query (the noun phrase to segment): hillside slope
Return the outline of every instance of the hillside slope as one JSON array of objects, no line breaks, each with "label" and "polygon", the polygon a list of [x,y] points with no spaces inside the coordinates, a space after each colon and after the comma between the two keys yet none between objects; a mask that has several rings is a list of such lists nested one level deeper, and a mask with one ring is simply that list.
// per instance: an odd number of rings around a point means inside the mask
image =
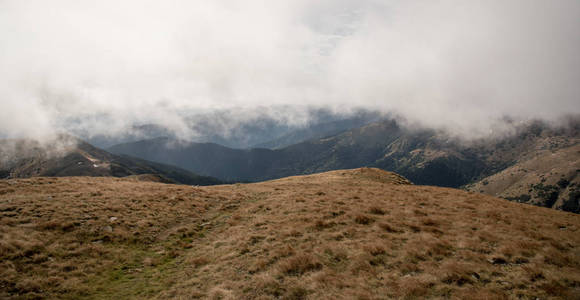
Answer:
[{"label": "hillside slope", "polygon": [[412,185],[396,174],[367,168],[285,178],[268,182],[204,187],[179,186],[106,177],[41,178],[0,180],[0,299],[42,298],[107,299],[353,299],[422,298],[501,299],[511,298],[572,299],[580,297],[580,215],[511,202],[480,194],[445,188]]},{"label": "hillside slope", "polygon": [[[274,150],[257,148],[244,150],[228,148],[217,144],[205,143],[192,143],[161,138],[117,145],[109,148],[110,152],[129,155],[149,160],[183,167],[193,172],[232,181],[259,181],[288,176],[364,166],[376,166],[389,170],[398,172],[418,183],[448,186],[459,186],[477,174],[477,161],[472,157],[465,157],[436,137],[433,131],[409,131],[402,128],[394,121],[383,121],[348,131],[338,135],[321,139],[316,139]],[[409,155],[409,151],[420,147],[424,148],[445,146],[444,154],[436,157],[422,157],[423,168],[412,168],[418,163],[415,159],[410,165],[399,163]],[[435,177],[421,175],[430,172],[433,165],[435,170],[445,174]],[[458,177],[457,165],[469,172]],[[390,156],[385,158],[394,148],[398,149]]]},{"label": "hillside slope", "polygon": [[233,181],[257,181],[296,175],[367,166],[376,167],[398,173],[418,184],[457,187],[473,182],[502,170],[512,165],[525,155],[547,149],[559,149],[579,143],[580,123],[573,123],[565,129],[554,129],[547,125],[539,122],[521,125],[512,136],[500,138],[492,138],[473,141],[468,144],[452,138],[442,132],[424,129],[409,129],[402,127],[394,120],[386,120],[350,130],[334,136],[311,140],[276,150],[262,149],[238,150],[214,144],[191,143],[161,138],[117,145],[110,148],[110,152],[130,155],[145,159],[179,166],[196,173]]},{"label": "hillside slope", "polygon": [[154,174],[158,176],[158,180],[174,183],[192,184],[201,185],[218,184],[222,182],[212,177],[199,176],[188,171],[175,167],[131,157],[115,155],[70,136],[63,136],[48,145],[42,145],[36,141],[28,140],[0,140],[0,178],[23,178],[39,176],[106,176],[121,177],[144,174]]},{"label": "hillside slope", "polygon": [[525,203],[554,208],[580,213],[580,144],[570,147],[554,150],[539,150],[534,153],[523,158],[512,166],[500,172],[467,186],[466,189]]}]

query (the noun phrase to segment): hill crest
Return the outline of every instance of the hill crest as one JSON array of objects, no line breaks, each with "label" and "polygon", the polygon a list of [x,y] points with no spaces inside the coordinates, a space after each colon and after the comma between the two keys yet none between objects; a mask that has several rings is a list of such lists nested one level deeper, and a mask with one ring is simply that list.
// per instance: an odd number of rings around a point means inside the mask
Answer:
[{"label": "hill crest", "polygon": [[449,298],[492,299],[518,298],[573,298],[579,296],[580,276],[580,215],[511,202],[480,194],[447,188],[410,185],[394,174],[373,169],[354,169],[286,178],[258,183],[197,187],[144,182],[123,178],[97,177],[36,178],[0,180],[0,297],[7,299],[43,297],[52,298],[164,299],[175,298],[246,299],[314,299]]}]

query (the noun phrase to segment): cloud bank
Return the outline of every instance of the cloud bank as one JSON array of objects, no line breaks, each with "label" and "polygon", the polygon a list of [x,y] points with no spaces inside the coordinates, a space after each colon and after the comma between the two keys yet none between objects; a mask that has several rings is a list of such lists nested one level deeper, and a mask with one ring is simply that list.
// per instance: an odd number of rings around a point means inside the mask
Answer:
[{"label": "cloud bank", "polygon": [[114,134],[135,124],[156,123],[186,136],[192,134],[189,124],[193,116],[221,109],[240,111],[237,118],[253,118],[261,114],[268,114],[285,122],[303,122],[308,118],[301,108],[324,107],[340,112],[358,107],[396,113],[413,122],[466,134],[488,131],[494,121],[504,117],[553,119],[565,114],[580,114],[580,2],[575,0],[404,1],[344,0],[241,1],[227,0],[205,1],[142,1],[93,1],[71,0],[40,1],[0,0],[0,137],[41,137],[56,132],[80,127],[95,134]]}]

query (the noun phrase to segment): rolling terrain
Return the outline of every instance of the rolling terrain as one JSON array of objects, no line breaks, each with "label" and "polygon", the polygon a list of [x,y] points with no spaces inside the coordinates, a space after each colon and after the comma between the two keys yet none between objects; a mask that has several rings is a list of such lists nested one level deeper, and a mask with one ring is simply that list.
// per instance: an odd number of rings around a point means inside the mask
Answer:
[{"label": "rolling terrain", "polygon": [[377,169],[362,168],[291,177],[259,183],[197,187],[137,181],[125,178],[89,177],[36,178],[0,180],[0,298],[7,299],[176,299],[383,299],[387,298],[536,299],[574,299],[580,297],[580,215],[511,202],[482,194],[447,188],[411,185],[404,177]]},{"label": "rolling terrain", "polygon": [[500,172],[467,186],[466,189],[479,192],[515,201],[580,213],[580,145],[573,146],[555,150],[543,149],[524,157],[514,165]]},{"label": "rolling terrain", "polygon": [[476,140],[468,143],[450,137],[442,132],[425,129],[406,129],[393,120],[385,120],[347,131],[333,136],[310,140],[279,149],[233,149],[210,143],[190,143],[167,138],[160,138],[113,146],[109,150],[114,153],[124,154],[182,167],[196,173],[233,181],[258,181],[330,170],[371,166],[398,173],[418,184],[457,187],[474,182],[498,172],[514,164],[522,158],[547,149],[559,149],[578,144],[580,127],[576,121],[563,128],[553,128],[540,122],[534,122],[518,126],[513,134],[506,137]]},{"label": "rolling terrain", "polygon": [[44,176],[105,176],[122,177],[136,175],[151,174],[150,179],[169,183],[175,183],[205,185],[222,183],[217,179],[205,176],[199,176],[188,171],[176,167],[124,156],[114,155],[75,138],[70,136],[62,136],[48,145],[43,145],[33,140],[0,140],[0,178],[22,178]]},{"label": "rolling terrain", "polygon": [[[447,180],[441,185],[458,186],[466,179],[452,177],[452,170],[448,177],[441,176],[428,178],[418,177],[408,164],[398,165],[401,160],[401,155],[407,155],[408,150],[438,142],[438,140],[432,141],[435,133],[430,131],[412,132],[403,129],[394,121],[389,120],[350,130],[335,136],[311,140],[282,148],[273,150],[263,148],[245,149],[233,149],[211,143],[192,143],[165,138],[161,138],[117,145],[108,149],[113,153],[124,154],[178,166],[200,174],[217,177],[224,180],[239,181],[258,181],[300,174],[306,174],[337,169],[377,165],[382,168],[400,172],[415,182],[423,184],[434,184]],[[466,161],[463,157],[458,158],[455,152],[447,156],[447,151],[445,157],[437,157],[433,160]],[[388,158],[384,157],[393,151],[394,146],[400,148]],[[467,168],[473,168],[470,161]]]}]

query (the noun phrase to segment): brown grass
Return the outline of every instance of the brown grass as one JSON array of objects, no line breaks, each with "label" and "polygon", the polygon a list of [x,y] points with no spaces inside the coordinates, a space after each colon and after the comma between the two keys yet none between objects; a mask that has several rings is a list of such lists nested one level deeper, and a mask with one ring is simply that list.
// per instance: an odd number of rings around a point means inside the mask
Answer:
[{"label": "brown grass", "polygon": [[375,221],[374,220],[374,219],[369,217],[365,215],[357,215],[355,218],[355,222],[362,225],[368,225]]},{"label": "brown grass", "polygon": [[386,213],[382,208],[377,206],[374,206],[370,208],[369,212],[373,214],[380,215],[384,215]]},{"label": "brown grass", "polygon": [[312,255],[306,254],[296,255],[285,260],[280,263],[279,268],[282,273],[286,275],[295,275],[293,276],[302,275],[305,273],[310,271],[314,271],[318,270],[322,268],[322,264],[315,259]]},{"label": "brown grass", "polygon": [[572,299],[580,297],[580,216],[506,201],[451,189],[406,185],[400,177],[372,169],[356,169],[282,179],[263,183],[200,187],[178,186],[109,178],[42,178],[0,181],[0,293],[2,299],[64,298],[119,299],[167,298],[188,299],[415,299],[419,298],[490,299]]}]

